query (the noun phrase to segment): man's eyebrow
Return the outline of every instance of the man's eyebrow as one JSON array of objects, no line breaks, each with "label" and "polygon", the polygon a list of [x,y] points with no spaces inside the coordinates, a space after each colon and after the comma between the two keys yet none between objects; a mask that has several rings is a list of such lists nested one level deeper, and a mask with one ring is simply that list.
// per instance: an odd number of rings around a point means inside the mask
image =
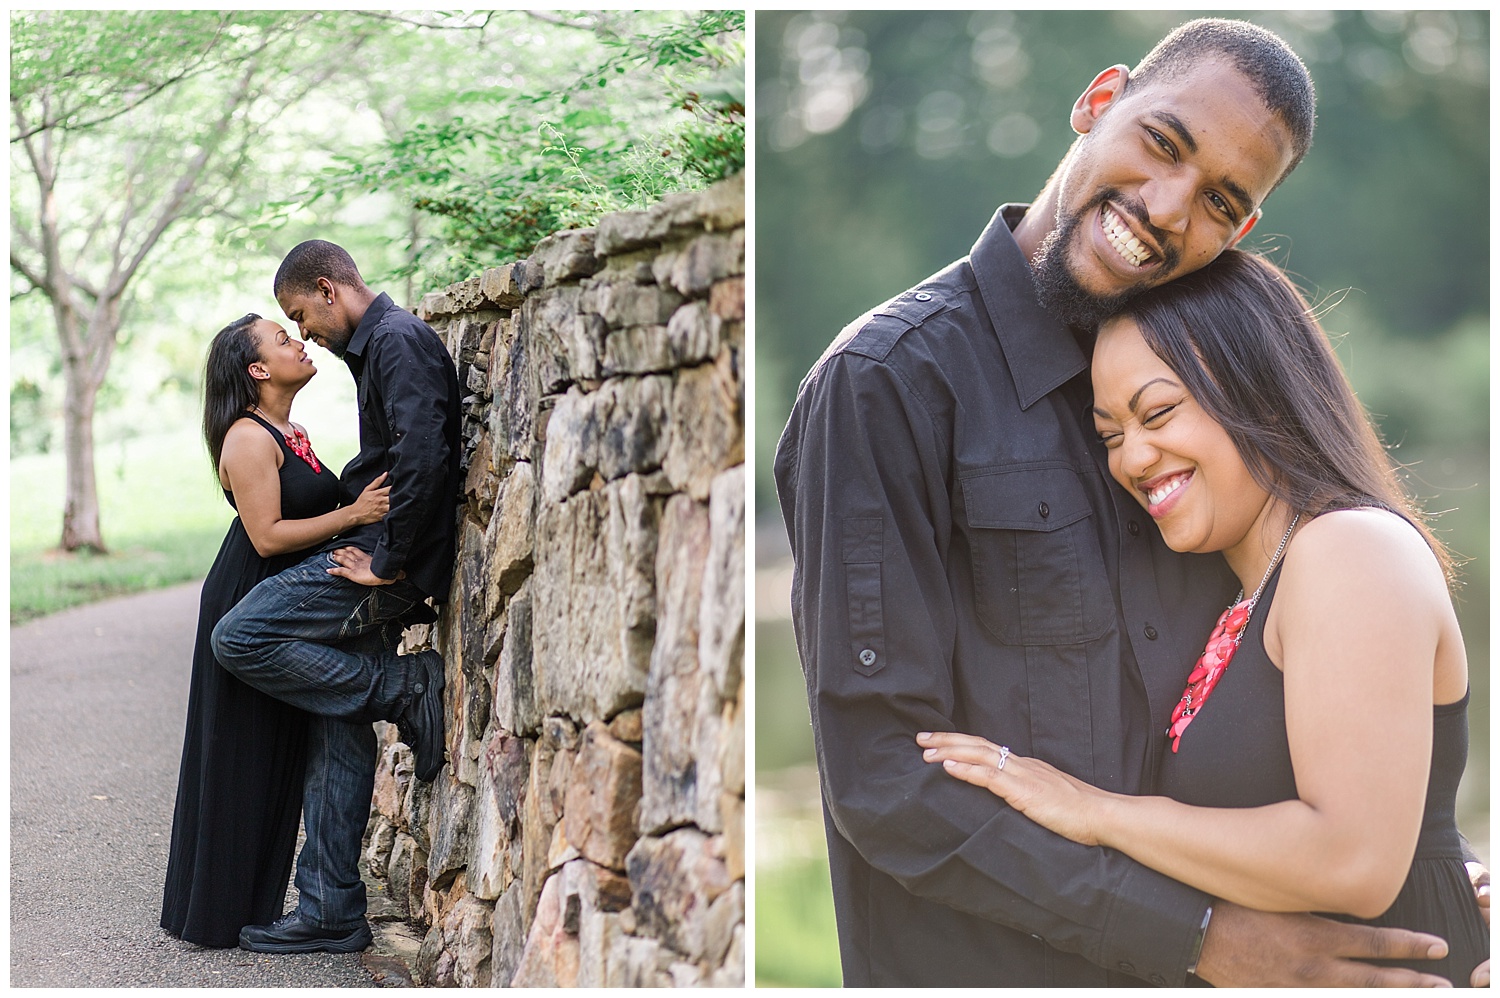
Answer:
[{"label": "man's eyebrow", "polygon": [[[1158,110],[1153,113],[1178,139],[1189,152],[1196,154],[1198,150],[1197,142],[1185,123],[1171,112]],[[1242,185],[1227,177],[1221,177],[1218,182],[1228,195],[1236,201],[1240,211],[1241,218],[1248,217],[1255,209],[1254,201],[1250,194]]]}]

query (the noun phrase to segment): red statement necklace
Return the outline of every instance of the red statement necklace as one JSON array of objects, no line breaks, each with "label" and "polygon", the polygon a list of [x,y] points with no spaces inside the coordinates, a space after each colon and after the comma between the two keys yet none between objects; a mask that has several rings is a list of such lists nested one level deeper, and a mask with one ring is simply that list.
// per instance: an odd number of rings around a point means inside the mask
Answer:
[{"label": "red statement necklace", "polygon": [[[294,424],[290,424],[293,432],[288,433],[277,428],[281,432],[288,447],[317,473],[321,473],[321,466],[311,447],[310,440],[303,430]],[[263,416],[272,426],[276,426],[268,415],[256,405],[252,404],[252,408]]]},{"label": "red statement necklace", "polygon": [[1178,752],[1181,736],[1214,689],[1237,651],[1251,615],[1300,518],[1300,513],[1294,517],[1271,560],[1259,586],[1250,598],[1242,599],[1244,593],[1242,588],[1233,604],[1222,613],[1189,677],[1183,696],[1175,706],[1166,736],[1172,739],[1171,752]]}]

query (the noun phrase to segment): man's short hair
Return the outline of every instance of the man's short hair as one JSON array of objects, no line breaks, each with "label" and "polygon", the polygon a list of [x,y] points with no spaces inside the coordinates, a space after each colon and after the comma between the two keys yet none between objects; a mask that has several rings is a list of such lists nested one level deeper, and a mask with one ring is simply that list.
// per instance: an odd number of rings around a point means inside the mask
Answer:
[{"label": "man's short hair", "polygon": [[358,289],[365,285],[352,257],[341,246],[322,240],[309,240],[296,245],[284,258],[273,280],[273,295],[278,297],[285,291],[301,294],[315,292],[318,277],[328,278],[331,282]]},{"label": "man's short hair", "polygon": [[1222,55],[1247,78],[1268,109],[1282,120],[1293,138],[1293,156],[1277,185],[1296,167],[1311,145],[1315,115],[1314,85],[1304,64],[1281,37],[1254,24],[1235,20],[1208,18],[1185,22],[1156,45],[1132,71],[1129,84],[1138,85],[1157,79],[1172,79],[1185,73],[1207,56]]}]

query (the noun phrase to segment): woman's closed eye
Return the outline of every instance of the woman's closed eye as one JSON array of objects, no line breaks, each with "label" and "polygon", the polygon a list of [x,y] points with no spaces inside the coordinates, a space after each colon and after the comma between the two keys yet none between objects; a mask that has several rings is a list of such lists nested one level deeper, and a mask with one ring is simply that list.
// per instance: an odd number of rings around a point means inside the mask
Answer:
[{"label": "woman's closed eye", "polygon": [[1160,406],[1150,410],[1142,417],[1141,421],[1142,425],[1150,425],[1157,422],[1173,411],[1177,407],[1178,403],[1168,405]]}]

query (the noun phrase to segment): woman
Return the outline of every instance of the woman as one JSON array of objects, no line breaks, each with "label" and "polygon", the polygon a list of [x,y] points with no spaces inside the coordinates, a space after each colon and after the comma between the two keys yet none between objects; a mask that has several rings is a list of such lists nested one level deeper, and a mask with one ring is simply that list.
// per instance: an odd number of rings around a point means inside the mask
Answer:
[{"label": "woman", "polygon": [[1263,910],[1329,912],[1368,922],[1431,932],[1448,940],[1449,958],[1411,966],[1464,984],[1488,954],[1488,931],[1466,875],[1453,810],[1467,750],[1468,665],[1449,594],[1450,558],[1400,490],[1395,473],[1305,301],[1275,266],[1232,250],[1209,267],[1142,297],[1100,328],[1093,361],[1094,415],[1113,477],[1145,507],[1174,551],[1221,552],[1245,589],[1218,622],[1171,718],[1160,719],[1168,739],[1156,798],[1111,794],[973,735],[921,733],[924,758],[965,781],[990,789],[1028,817],[1077,842],[1111,847],[1220,899]]},{"label": "woman", "polygon": [[388,510],[388,489],[378,477],[352,504],[340,505],[346,497],[336,474],[318,460],[303,428],[289,420],[292,399],[317,371],[301,345],[276,323],[250,313],[220,331],[211,344],[206,365],[204,431],[211,458],[227,499],[237,512],[202,589],[183,752],[163,904],[161,927],[189,942],[212,947],[236,946],[242,926],[274,922],[281,914],[296,843],[305,759],[305,714],[250,687],[225,671],[214,659],[209,638],[218,619],[260,581],[303,559],[307,550],[356,525],[379,521]]}]

